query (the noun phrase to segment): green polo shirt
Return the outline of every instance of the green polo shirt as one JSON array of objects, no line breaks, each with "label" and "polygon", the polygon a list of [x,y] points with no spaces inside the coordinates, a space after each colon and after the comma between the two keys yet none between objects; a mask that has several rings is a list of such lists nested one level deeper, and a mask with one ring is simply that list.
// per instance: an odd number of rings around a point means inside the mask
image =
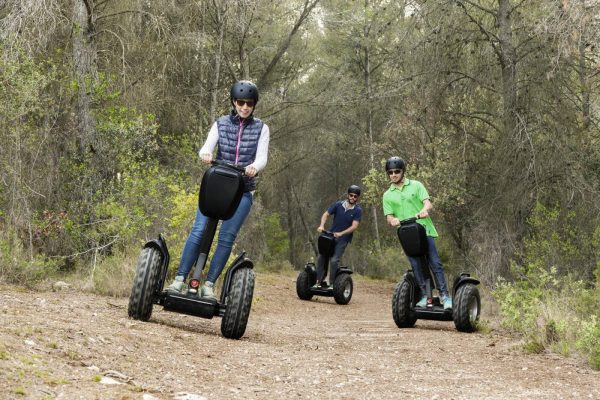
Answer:
[{"label": "green polo shirt", "polygon": [[[383,209],[384,215],[392,215],[401,220],[415,217],[418,212],[422,210],[423,206],[423,201],[429,198],[428,192],[422,183],[418,181],[405,178],[404,183],[401,189],[392,184],[388,190],[383,194]],[[426,229],[426,235],[433,237],[439,237],[430,217],[422,219],[418,219],[417,222],[423,225]]]}]

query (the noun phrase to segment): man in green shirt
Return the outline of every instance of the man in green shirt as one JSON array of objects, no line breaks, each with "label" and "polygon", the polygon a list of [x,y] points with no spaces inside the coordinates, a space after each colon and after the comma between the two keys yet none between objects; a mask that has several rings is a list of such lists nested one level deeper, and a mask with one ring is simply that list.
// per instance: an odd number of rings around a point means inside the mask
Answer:
[{"label": "man in green shirt", "polygon": [[415,307],[426,307],[427,303],[426,290],[423,268],[427,267],[423,261],[425,260],[430,266],[436,280],[440,294],[440,299],[445,309],[452,309],[452,300],[449,294],[442,263],[435,244],[435,238],[439,236],[429,215],[433,208],[426,189],[422,183],[405,177],[406,163],[399,157],[392,157],[386,161],[385,167],[391,182],[390,188],[383,194],[383,211],[389,225],[396,227],[400,225],[400,221],[414,217],[418,218],[417,222],[425,227],[428,245],[428,251],[426,257],[408,257],[417,283],[421,291],[421,297]]}]

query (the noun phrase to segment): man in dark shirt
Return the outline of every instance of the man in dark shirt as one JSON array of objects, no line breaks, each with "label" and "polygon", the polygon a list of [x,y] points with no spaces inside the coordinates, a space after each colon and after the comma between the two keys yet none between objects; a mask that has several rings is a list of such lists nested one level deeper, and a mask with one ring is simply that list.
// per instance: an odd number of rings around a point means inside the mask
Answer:
[{"label": "man in dark shirt", "polygon": [[[334,252],[331,258],[330,279],[331,285],[334,282],[340,262],[342,256],[348,244],[352,241],[353,233],[358,227],[362,216],[362,208],[356,204],[362,191],[357,185],[351,185],[347,191],[347,199],[343,201],[339,201],[331,205],[322,215],[320,226],[316,229],[320,232],[325,230],[325,225],[329,216],[334,215],[332,226],[330,230],[333,234],[335,238],[335,247]],[[326,256],[319,255],[317,266],[317,282],[315,286],[326,286],[324,266],[325,266]]]}]

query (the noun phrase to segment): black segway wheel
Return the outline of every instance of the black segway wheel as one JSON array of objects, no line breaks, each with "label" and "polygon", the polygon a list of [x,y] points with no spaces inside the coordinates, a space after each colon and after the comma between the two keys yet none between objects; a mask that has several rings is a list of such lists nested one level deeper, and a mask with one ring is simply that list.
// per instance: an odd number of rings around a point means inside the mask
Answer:
[{"label": "black segway wheel", "polygon": [[351,299],[353,292],[353,283],[352,279],[350,275],[346,273],[342,273],[337,276],[334,282],[333,286],[333,290],[334,298],[337,304],[343,305],[348,304]]},{"label": "black segway wheel", "polygon": [[392,306],[393,319],[399,328],[409,328],[415,325],[417,318],[415,312],[411,310],[411,304],[412,300],[411,291],[411,285],[408,281],[404,280],[397,284],[393,293]]},{"label": "black segway wheel", "polygon": [[149,320],[152,312],[153,303],[156,287],[161,271],[161,254],[156,248],[150,247],[146,247],[142,251],[138,260],[134,281],[129,300],[128,311],[128,315],[133,319],[145,321]]},{"label": "black segway wheel", "polygon": [[303,300],[312,300],[313,295],[310,291],[310,287],[312,286],[311,281],[311,277],[308,271],[304,270],[299,273],[296,282],[296,289],[298,297]]},{"label": "black segway wheel", "polygon": [[242,337],[245,331],[249,317],[253,295],[255,280],[255,276],[254,271],[250,268],[241,268],[233,273],[231,284],[231,288],[226,300],[226,310],[223,316],[221,326],[221,331],[224,337],[231,339],[238,339]]},{"label": "black segway wheel", "polygon": [[454,297],[453,304],[453,319],[457,330],[463,332],[473,332],[477,330],[477,322],[479,318],[481,306],[480,295],[476,286],[471,283],[465,283],[459,287]]}]

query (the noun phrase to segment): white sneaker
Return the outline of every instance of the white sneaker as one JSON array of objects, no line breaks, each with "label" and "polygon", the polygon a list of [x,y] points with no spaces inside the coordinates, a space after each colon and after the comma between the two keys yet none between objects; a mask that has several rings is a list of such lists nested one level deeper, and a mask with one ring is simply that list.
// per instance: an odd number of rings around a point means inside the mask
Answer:
[{"label": "white sneaker", "polygon": [[444,310],[447,310],[452,309],[453,305],[452,300],[453,299],[448,296],[446,296],[442,301],[443,306]]},{"label": "white sneaker", "polygon": [[201,295],[202,297],[206,297],[214,299],[216,299],[213,288],[213,284],[211,284],[207,282],[202,287],[201,291]]},{"label": "white sneaker", "polygon": [[427,300],[428,300],[426,296],[422,296],[420,300],[416,303],[415,307],[421,308],[425,308],[427,305]]},{"label": "white sneaker", "polygon": [[173,282],[167,288],[168,292],[169,291],[181,292],[182,289],[184,284],[184,277],[182,276],[176,276]]}]

